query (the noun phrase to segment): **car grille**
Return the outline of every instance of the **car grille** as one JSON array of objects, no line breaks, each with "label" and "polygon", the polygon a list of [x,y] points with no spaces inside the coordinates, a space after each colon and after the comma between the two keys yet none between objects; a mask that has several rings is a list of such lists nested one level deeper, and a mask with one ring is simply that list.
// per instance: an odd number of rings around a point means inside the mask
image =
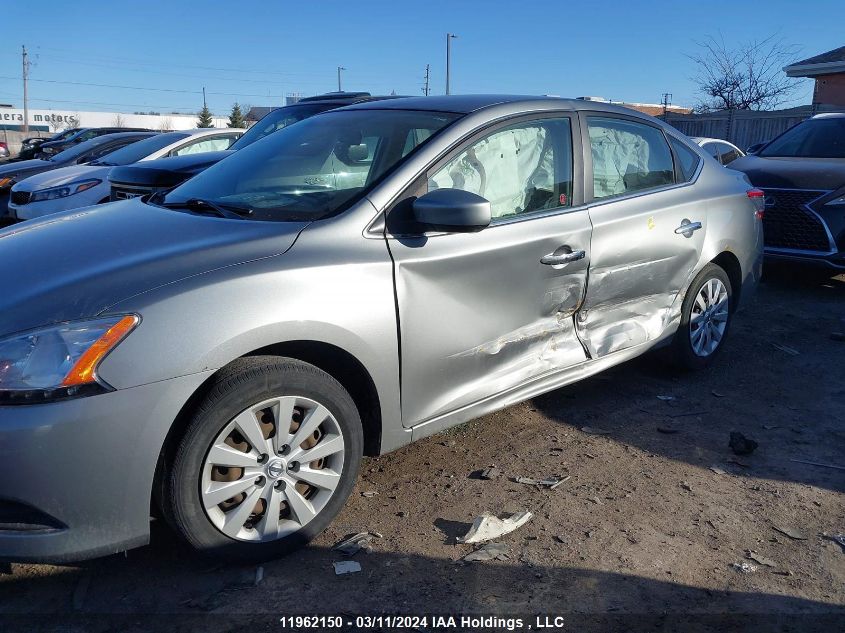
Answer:
[{"label": "car grille", "polygon": [[10,198],[11,203],[19,206],[28,204],[30,200],[31,193],[26,191],[12,191]]},{"label": "car grille", "polygon": [[807,205],[826,193],[826,191],[765,189],[765,211],[763,221],[765,246],[771,248],[821,252],[826,254],[832,250],[829,235],[823,222]]},{"label": "car grille", "polygon": [[112,201],[129,199],[149,194],[155,191],[150,187],[139,187],[117,186],[112,186],[110,193],[110,200]]}]

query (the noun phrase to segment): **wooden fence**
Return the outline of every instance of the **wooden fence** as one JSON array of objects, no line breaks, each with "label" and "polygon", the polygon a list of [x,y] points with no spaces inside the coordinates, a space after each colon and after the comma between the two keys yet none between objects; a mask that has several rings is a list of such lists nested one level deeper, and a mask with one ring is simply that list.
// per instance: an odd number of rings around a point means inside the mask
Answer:
[{"label": "wooden fence", "polygon": [[684,114],[668,113],[663,117],[666,122],[690,137],[706,137],[722,139],[733,143],[744,150],[754,144],[770,140],[792,126],[816,114],[824,112],[845,112],[845,107],[835,106],[814,105],[776,111],[729,110],[704,114]]}]

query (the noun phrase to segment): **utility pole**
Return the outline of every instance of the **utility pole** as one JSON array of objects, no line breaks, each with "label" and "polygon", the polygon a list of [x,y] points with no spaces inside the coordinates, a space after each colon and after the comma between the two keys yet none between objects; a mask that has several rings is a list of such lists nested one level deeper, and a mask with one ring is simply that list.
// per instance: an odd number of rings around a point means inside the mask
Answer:
[{"label": "utility pole", "polygon": [[24,111],[23,132],[28,134],[29,130],[28,107],[28,80],[29,66],[28,55],[24,44],[22,47],[22,68],[23,90],[23,107]]},{"label": "utility pole", "polygon": [[425,82],[423,92],[425,96],[429,96],[430,92],[430,64],[426,64],[425,79],[424,77]]},{"label": "utility pole", "polygon": [[667,114],[669,105],[671,105],[673,96],[672,93],[663,93],[661,102],[663,106],[663,118],[665,122]]},{"label": "utility pole", "polygon": [[338,65],[337,70],[338,92],[342,92],[341,75],[341,71],[347,70],[347,68]]},{"label": "utility pole", "polygon": [[449,95],[450,93],[450,84],[451,62],[451,40],[458,37],[456,34],[447,33],[446,36],[446,94]]},{"label": "utility pole", "polygon": [[205,110],[207,108],[206,95],[206,90],[204,86],[203,87],[202,89],[203,93],[203,106]]}]

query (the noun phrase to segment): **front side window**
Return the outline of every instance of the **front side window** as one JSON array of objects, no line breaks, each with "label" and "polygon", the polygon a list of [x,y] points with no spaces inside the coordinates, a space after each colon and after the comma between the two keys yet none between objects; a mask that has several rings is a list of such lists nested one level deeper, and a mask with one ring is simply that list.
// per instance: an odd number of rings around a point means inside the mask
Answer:
[{"label": "front side window", "polygon": [[491,204],[493,218],[497,219],[571,205],[573,176],[571,130],[568,117],[519,123],[499,130],[477,141],[450,160],[429,177],[427,189],[454,188],[471,192],[486,198]]},{"label": "front side window", "polygon": [[601,199],[668,185],[674,183],[674,170],[671,152],[661,131],[651,126],[627,120],[606,117],[588,116],[588,126],[592,153],[594,198]]},{"label": "front side window", "polygon": [[788,130],[764,147],[757,155],[764,157],[796,157],[829,158],[845,158],[845,117],[810,119]]},{"label": "front side window", "polygon": [[122,147],[122,149],[115,151],[112,148],[112,153],[106,155],[100,163],[108,165],[128,165],[139,161],[149,156],[159,150],[171,144],[188,137],[188,134],[181,132],[170,132],[166,133],[158,134],[140,140],[136,139],[127,141],[130,145]]},{"label": "front side window", "polygon": [[197,199],[223,206],[228,205],[251,209],[251,218],[262,220],[295,221],[315,220],[338,213],[370,188],[383,176],[401,162],[409,132],[416,129],[427,130],[431,136],[458,118],[455,114],[423,111],[385,110],[363,110],[328,112],[287,127],[235,153],[168,193],[162,202],[167,206],[176,206]]},{"label": "front side window", "polygon": [[270,112],[250,127],[236,143],[230,149],[239,150],[268,135],[304,119],[338,106],[331,104],[298,104],[279,108]]}]

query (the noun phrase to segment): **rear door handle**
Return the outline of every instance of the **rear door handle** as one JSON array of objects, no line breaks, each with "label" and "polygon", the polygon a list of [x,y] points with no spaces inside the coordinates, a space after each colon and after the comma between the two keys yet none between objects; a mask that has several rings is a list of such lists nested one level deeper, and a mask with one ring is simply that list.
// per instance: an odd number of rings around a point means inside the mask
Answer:
[{"label": "rear door handle", "polygon": [[680,234],[686,237],[691,237],[694,231],[698,230],[702,228],[702,223],[697,221],[692,223],[689,219],[684,219],[681,223],[674,231],[675,234]]},{"label": "rear door handle", "polygon": [[563,265],[575,261],[581,260],[586,256],[586,252],[583,250],[579,250],[566,253],[556,254],[552,253],[546,255],[541,258],[540,263],[547,265]]}]

